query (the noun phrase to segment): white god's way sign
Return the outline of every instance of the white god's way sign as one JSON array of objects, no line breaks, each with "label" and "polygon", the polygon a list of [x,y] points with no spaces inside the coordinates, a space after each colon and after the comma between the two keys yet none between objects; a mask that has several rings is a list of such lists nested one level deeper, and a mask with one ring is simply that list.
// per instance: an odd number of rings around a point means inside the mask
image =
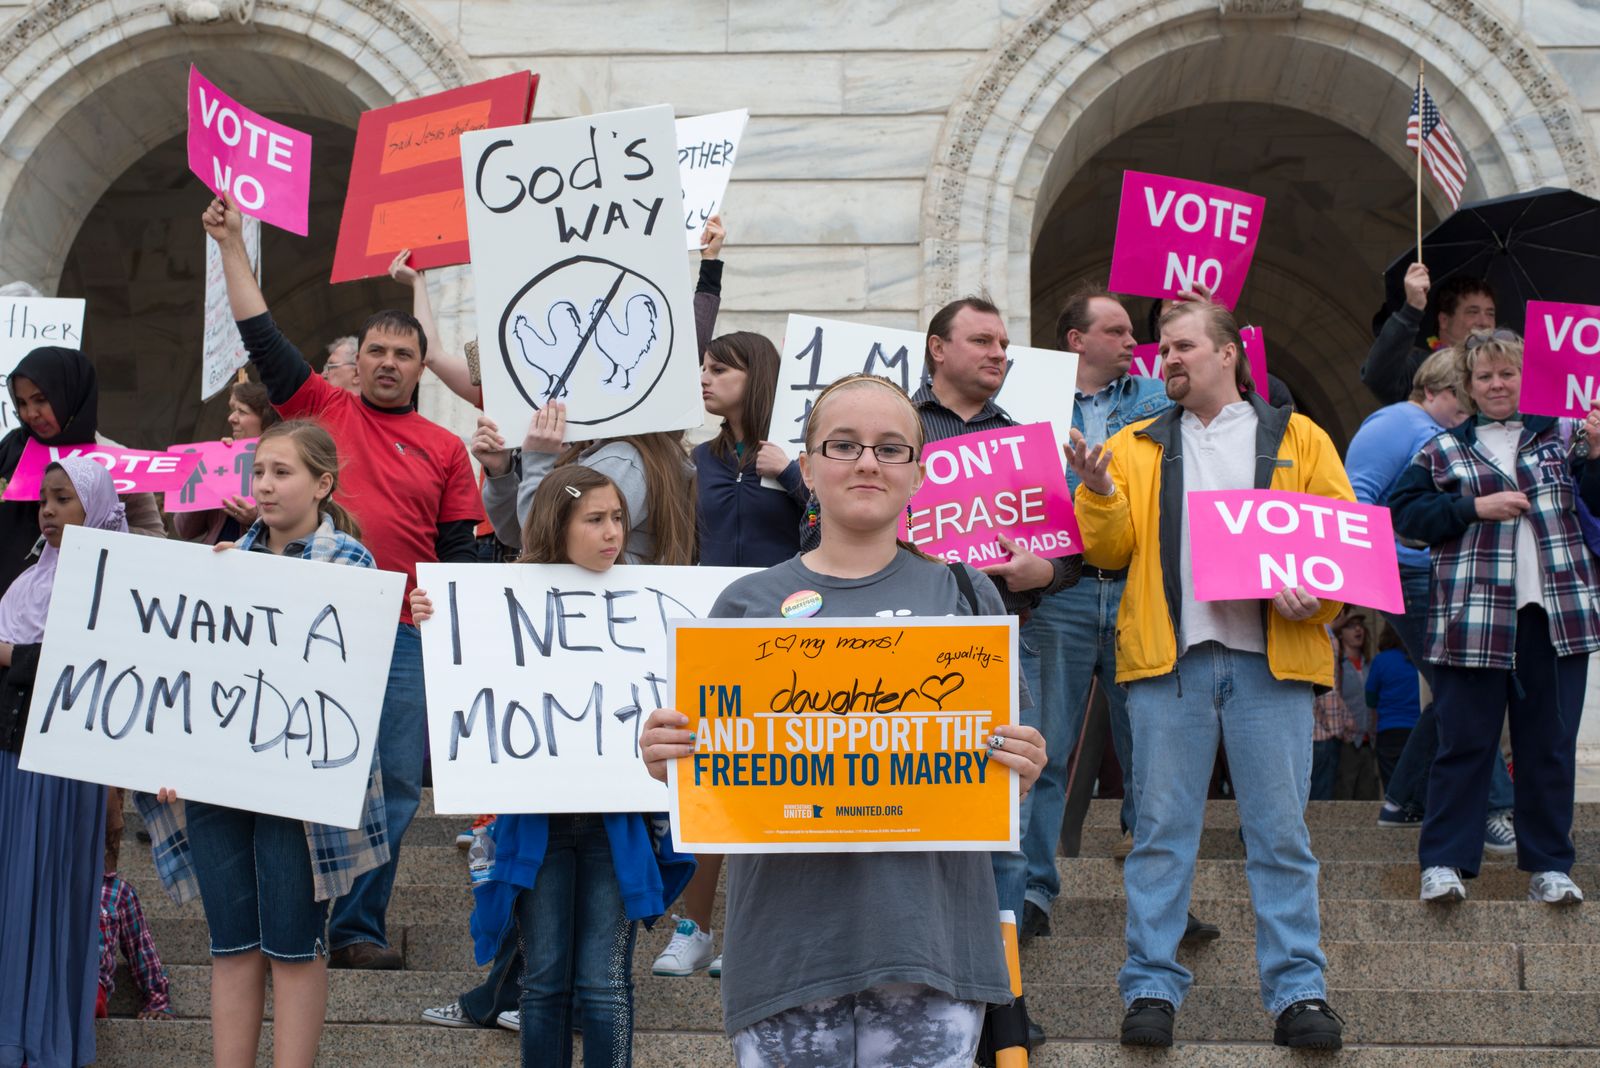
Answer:
[{"label": "white god's way sign", "polygon": [[[909,394],[917,392],[923,373],[925,337],[922,333],[791,314],[787,322],[769,437],[792,458],[804,451],[804,428],[815,397],[833,381],[851,372],[886,376]],[[1012,345],[1007,350],[1009,365],[1005,381],[995,400],[1018,424],[1050,423],[1059,445],[1067,442],[1072,423],[1078,356],[1074,353]]]},{"label": "white god's way sign", "polygon": [[398,573],[206,547],[74,526],[66,530],[19,764],[24,770],[151,792],[169,786],[185,799],[344,827],[356,827],[374,752],[395,629],[372,624],[396,613],[405,578]]},{"label": "white god's way sign", "polygon": [[567,441],[699,427],[703,421],[691,282],[684,256],[677,140],[671,107],[654,107],[469,132],[460,136],[467,223],[475,284],[485,410],[505,434],[520,440],[533,411],[555,400],[567,404]]},{"label": "white god's way sign", "polygon": [[669,801],[666,787],[649,776],[639,755],[638,737],[652,710],[671,704],[673,692],[668,620],[705,618],[723,588],[755,569],[626,565],[599,574],[573,565],[418,564],[418,582],[434,602],[434,616],[421,625],[436,811],[447,813],[665,812]]}]

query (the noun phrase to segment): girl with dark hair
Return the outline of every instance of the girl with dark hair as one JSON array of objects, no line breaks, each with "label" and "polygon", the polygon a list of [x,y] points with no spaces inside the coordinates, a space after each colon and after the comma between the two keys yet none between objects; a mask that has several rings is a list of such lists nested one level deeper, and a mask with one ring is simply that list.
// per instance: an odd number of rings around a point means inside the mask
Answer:
[{"label": "girl with dark hair", "polygon": [[[90,445],[106,441],[98,436],[98,388],[94,366],[80,350],[60,347],[40,347],[26,354],[9,377],[8,390],[18,426],[0,439],[0,487],[13,476],[29,439],[50,446]],[[38,520],[39,503],[34,501],[0,501],[0,592],[7,588],[42,549]],[[165,538],[166,530],[152,494],[128,494],[124,500],[130,529],[138,533]]]},{"label": "girl with dark hair", "polygon": [[[235,495],[222,508],[193,512],[173,513],[171,517],[178,537],[184,540],[208,545],[236,541],[258,518],[259,512],[246,498]],[[228,421],[231,433],[220,440],[230,447],[236,442],[259,438],[265,430],[281,422],[281,417],[271,405],[266,387],[258,382],[247,381],[234,384],[230,389]],[[253,445],[241,451],[235,462],[244,465],[240,470],[248,470],[252,462]]]},{"label": "girl with dark hair", "polygon": [[737,332],[716,337],[707,346],[702,360],[701,387],[706,412],[724,420],[717,437],[693,449],[692,458],[697,474],[697,515],[701,563],[715,566],[770,566],[792,556],[799,548],[799,525],[809,496],[797,463],[790,460],[780,447],[768,439],[780,361],[779,353],[767,338],[750,332]]}]

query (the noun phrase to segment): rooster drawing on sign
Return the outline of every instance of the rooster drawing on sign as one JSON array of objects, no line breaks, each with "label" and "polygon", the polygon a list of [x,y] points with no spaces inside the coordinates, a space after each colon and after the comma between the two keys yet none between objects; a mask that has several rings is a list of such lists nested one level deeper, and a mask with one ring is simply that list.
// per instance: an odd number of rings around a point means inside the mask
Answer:
[{"label": "rooster drawing on sign", "polygon": [[[519,314],[514,319],[513,332],[522,351],[523,359],[526,364],[546,377],[541,396],[544,400],[560,399],[553,396],[558,382],[583,334],[583,327],[576,307],[569,300],[555,302],[548,310],[546,320],[550,335],[548,339],[531,324],[526,316]],[[563,384],[559,396],[566,396],[569,391]]]},{"label": "rooster drawing on sign", "polygon": [[637,293],[628,299],[624,309],[624,325],[619,329],[603,301],[596,301],[591,310],[591,318],[597,317],[594,325],[593,340],[599,350],[613,366],[612,373],[603,380],[603,384],[613,385],[618,374],[622,375],[621,391],[631,390],[631,375],[643,362],[656,341],[656,324],[658,313],[655,301],[647,294]]}]

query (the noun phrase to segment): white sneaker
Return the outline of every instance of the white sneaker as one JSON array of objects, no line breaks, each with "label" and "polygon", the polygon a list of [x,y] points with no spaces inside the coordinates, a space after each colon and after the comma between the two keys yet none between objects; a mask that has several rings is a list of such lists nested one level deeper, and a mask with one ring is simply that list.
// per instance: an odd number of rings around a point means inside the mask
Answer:
[{"label": "white sneaker", "polygon": [[672,938],[653,964],[652,973],[661,976],[689,976],[706,967],[715,958],[714,939],[711,933],[703,932],[693,920],[675,916],[677,923]]},{"label": "white sneaker", "polygon": [[421,1014],[422,1021],[442,1026],[456,1028],[474,1028],[480,1026],[465,1014],[459,1002],[454,1002],[444,1006],[425,1009]]},{"label": "white sneaker", "polygon": [[1458,902],[1466,899],[1466,891],[1457,869],[1435,866],[1422,870],[1420,898],[1423,902]]},{"label": "white sneaker", "polygon": [[495,1021],[499,1027],[515,1032],[521,1032],[520,1010],[509,1010],[499,1013]]},{"label": "white sneaker", "polygon": [[1583,893],[1567,874],[1553,871],[1535,873],[1530,880],[1528,900],[1556,905],[1575,905],[1583,902]]},{"label": "white sneaker", "polygon": [[1511,811],[1503,810],[1490,814],[1487,818],[1485,828],[1485,851],[1499,855],[1508,855],[1516,853],[1516,838]]},{"label": "white sneaker", "polygon": [[708,973],[710,977],[720,979],[722,971],[722,955],[718,954],[711,962],[708,967]]}]

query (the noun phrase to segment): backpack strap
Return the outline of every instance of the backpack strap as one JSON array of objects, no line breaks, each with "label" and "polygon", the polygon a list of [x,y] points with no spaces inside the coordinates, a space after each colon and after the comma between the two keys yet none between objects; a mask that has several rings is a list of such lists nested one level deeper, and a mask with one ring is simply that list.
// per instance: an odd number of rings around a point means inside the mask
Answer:
[{"label": "backpack strap", "polygon": [[977,595],[971,579],[964,565],[959,563],[949,563],[948,567],[954,577],[970,611],[970,615],[977,616],[982,615]]}]

